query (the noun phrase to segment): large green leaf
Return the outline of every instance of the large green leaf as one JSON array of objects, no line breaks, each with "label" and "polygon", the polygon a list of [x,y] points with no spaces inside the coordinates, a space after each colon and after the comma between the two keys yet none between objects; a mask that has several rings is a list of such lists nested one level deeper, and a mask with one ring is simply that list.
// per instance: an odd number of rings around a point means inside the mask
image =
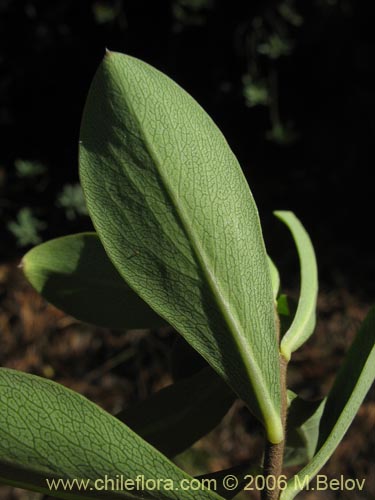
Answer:
[{"label": "large green leaf", "polygon": [[314,250],[310,238],[301,223],[292,212],[286,211],[278,211],[274,214],[288,226],[294,238],[300,259],[301,277],[300,295],[296,313],[290,327],[281,340],[280,350],[285,359],[289,360],[292,352],[296,350],[310,337],[314,330],[316,321],[316,306],[318,287],[318,277],[316,260]]},{"label": "large green leaf", "polygon": [[99,239],[95,233],[81,233],[55,239],[42,244],[29,251],[24,257],[22,262],[25,275],[36,290],[55,306],[80,320],[100,326],[119,328],[129,328],[156,327],[166,323],[130,288],[126,284],[107,256]]},{"label": "large green leaf", "polygon": [[[51,494],[58,497],[74,499],[84,495],[78,491],[66,493],[61,488],[59,492],[49,490],[46,479],[91,479],[90,487],[87,491],[88,498],[101,498],[134,500],[144,498],[160,500],[178,500],[182,497],[177,490],[182,481],[191,481],[192,477],[185,473],[121,422],[82,396],[54,382],[35,376],[8,369],[0,368],[0,482]],[[163,479],[159,488],[145,490],[141,488],[115,493],[111,491],[95,491],[95,480],[123,478],[135,481],[138,475],[146,479]],[[195,491],[189,489],[183,493],[184,498],[193,500],[197,497],[208,500],[220,499],[218,495],[207,490]],[[168,480],[173,480],[173,489],[168,490]]]},{"label": "large green leaf", "polygon": [[235,395],[218,375],[208,366],[192,376],[177,382],[159,391],[145,400],[121,412],[117,417],[153,446],[166,455],[172,457],[184,451],[219,424],[235,400]]},{"label": "large green leaf", "polygon": [[288,482],[288,486],[281,494],[281,500],[291,500],[297,495],[306,480],[311,481],[328,460],[344,436],[355,416],[364,398],[375,379],[375,307],[373,307],[366,318],[357,335],[336,378],[335,382],[328,396],[320,422],[319,436],[315,454],[311,461],[297,474],[298,480],[294,477]]},{"label": "large green leaf", "polygon": [[257,211],[253,198],[237,161],[221,133],[203,109],[183,90],[166,76],[142,61],[116,53],[108,53],[97,71],[88,96],[82,122],[80,152],[80,176],[90,215],[108,255],[127,283],[162,317],[175,327],[231,386],[264,423],[270,442],[280,442],[283,436],[280,414],[280,394],[278,337],[270,273]]}]

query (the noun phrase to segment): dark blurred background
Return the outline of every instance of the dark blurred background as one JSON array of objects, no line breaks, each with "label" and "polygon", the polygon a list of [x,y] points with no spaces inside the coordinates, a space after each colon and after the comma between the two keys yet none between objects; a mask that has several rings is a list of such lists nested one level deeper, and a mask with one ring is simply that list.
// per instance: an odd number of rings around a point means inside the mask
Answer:
[{"label": "dark blurred background", "polygon": [[[124,335],[83,324],[49,306],[26,284],[16,266],[21,256],[34,244],[61,235],[91,229],[78,179],[77,149],[81,115],[91,79],[107,48],[141,58],[168,74],[197,99],[219,125],[243,167],[259,209],[268,250],[280,269],[284,290],[295,295],[298,284],[298,260],[290,234],[272,214],[275,209],[292,209],[308,229],[316,249],[321,281],[318,309],[318,326],[314,336],[293,358],[288,386],[308,398],[324,397],[375,294],[375,267],[371,235],[375,189],[373,180],[375,116],[375,38],[371,3],[352,0],[255,0],[251,1],[187,0],[0,0],[0,334],[1,340],[0,365],[51,378],[86,395],[113,414],[170,383],[170,347],[175,339],[173,331],[132,331]],[[253,459],[261,448],[261,436],[241,405],[233,407],[215,432],[177,463],[193,475],[216,470]],[[367,494],[359,492],[306,493],[306,500],[321,498],[325,500],[374,498],[375,484],[374,446],[375,402],[373,390],[338,451],[323,471],[331,476],[365,477]],[[2,486],[0,497],[9,500],[40,500],[40,495]]]},{"label": "dark blurred background", "polygon": [[91,228],[78,182],[77,148],[81,113],[90,82],[106,47],[141,58],[167,73],[198,100],[219,125],[243,167],[259,208],[269,251],[281,268],[284,282],[292,287],[297,276],[296,254],[286,230],[272,215],[273,209],[292,209],[310,232],[317,252],[323,288],[344,287],[367,296],[374,295],[375,269],[370,234],[373,217],[374,184],[373,180],[375,108],[373,17],[370,13],[370,4],[353,0],[285,0],[244,2],[211,0],[160,0],[156,2],[141,0],[80,0],[30,1],[0,0],[0,101],[1,148],[0,153],[0,199],[1,239],[0,257],[2,261],[17,259],[32,245],[55,236]]}]

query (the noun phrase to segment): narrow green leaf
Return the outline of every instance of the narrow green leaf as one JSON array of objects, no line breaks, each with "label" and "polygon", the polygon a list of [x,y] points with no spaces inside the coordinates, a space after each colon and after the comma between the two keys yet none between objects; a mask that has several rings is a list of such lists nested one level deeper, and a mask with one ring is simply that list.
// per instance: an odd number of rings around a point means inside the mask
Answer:
[{"label": "narrow green leaf", "polygon": [[126,284],[107,256],[99,239],[95,233],[82,233],[58,238],[39,245],[28,252],[22,260],[24,274],[33,286],[46,300],[67,313],[80,320],[100,326],[116,328],[128,328],[157,327],[166,323],[134,292]]},{"label": "narrow green leaf", "polygon": [[281,500],[291,500],[298,494],[305,479],[311,480],[326,463],[341,441],[354,418],[363,400],[375,379],[375,308],[373,306],[361,327],[336,378],[335,382],[328,396],[321,419],[317,448],[314,457],[297,475],[300,481],[296,481],[296,475],[288,482],[288,486],[281,494]]},{"label": "narrow green leaf", "polygon": [[281,341],[280,351],[287,360],[291,358],[291,353],[298,349],[310,336],[314,331],[316,320],[316,306],[318,287],[318,277],[316,260],[314,250],[310,238],[301,223],[292,212],[284,211],[276,211],[275,214],[281,221],[285,223],[290,230],[294,238],[300,259],[301,277],[300,296],[296,313],[293,321],[288,331],[286,332]]},{"label": "narrow green leaf", "polygon": [[211,368],[207,367],[196,374],[173,384],[159,391],[147,399],[119,413],[117,417],[144,439],[168,457],[172,457],[184,451],[218,425],[232,405],[235,399],[234,393]]},{"label": "narrow green leaf", "polygon": [[279,442],[283,437],[280,413],[280,395],[278,338],[270,273],[256,206],[239,165],[220,131],[197,103],[172,80],[147,64],[134,58],[115,53],[108,53],[96,74],[87,99],[82,122],[80,152],[80,176],[90,215],[108,255],[127,283],[161,316],[176,328],[246,402],[264,424],[270,441]]},{"label": "narrow green leaf", "polygon": [[[177,500],[182,497],[177,490],[182,480],[192,481],[192,477],[185,473],[121,422],[82,396],[54,382],[35,376],[8,369],[0,368],[0,482],[51,494],[63,498],[78,498],[83,495],[78,492],[50,491],[46,479],[71,478],[101,480],[106,477],[114,479],[120,476],[124,479],[136,480],[138,475],[148,479],[163,480],[158,488],[145,491],[141,488],[115,493],[109,490],[95,493],[95,482],[89,485],[94,489],[88,492],[89,498],[100,498],[134,500],[144,498],[160,500]],[[196,491],[188,490],[184,492],[184,498],[193,500],[198,497],[209,500],[220,499],[218,495],[207,490]],[[168,480],[173,480],[173,489],[169,490]]]}]

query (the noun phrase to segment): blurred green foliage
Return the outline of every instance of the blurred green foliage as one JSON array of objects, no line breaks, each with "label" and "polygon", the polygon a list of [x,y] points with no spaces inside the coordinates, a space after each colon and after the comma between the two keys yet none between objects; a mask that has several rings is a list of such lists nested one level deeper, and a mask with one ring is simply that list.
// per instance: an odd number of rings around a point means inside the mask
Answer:
[{"label": "blurred green foliage", "polygon": [[64,208],[67,219],[72,220],[79,216],[84,216],[88,215],[87,207],[85,201],[82,189],[79,183],[73,184],[75,185],[69,184],[65,185],[62,190],[57,199],[57,206]]},{"label": "blurred green foliage", "polygon": [[25,161],[26,160],[16,159],[14,165],[16,170],[17,176],[21,178],[34,177],[44,174],[46,171],[46,167],[39,162]]},{"label": "blurred green foliage", "polygon": [[29,207],[22,207],[17,214],[16,220],[9,222],[7,226],[9,230],[15,237],[19,246],[22,247],[30,245],[35,245],[41,242],[40,232],[47,227],[45,223],[34,216],[33,213]]},{"label": "blurred green foliage", "polygon": [[[17,158],[14,163],[14,176],[0,176],[0,190],[2,194],[0,209],[1,216],[6,225],[6,230],[12,235],[17,246],[21,248],[37,244],[43,241],[44,232],[47,228],[47,222],[48,218],[47,207],[43,206],[43,194],[51,184],[51,180],[48,169],[42,162],[25,160]],[[57,213],[62,211],[66,220],[65,227],[71,221],[88,216],[86,205],[81,187],[79,183],[65,184],[53,201],[53,208]],[[32,202],[33,208],[24,204]],[[39,195],[42,195],[42,201],[37,201]]]}]

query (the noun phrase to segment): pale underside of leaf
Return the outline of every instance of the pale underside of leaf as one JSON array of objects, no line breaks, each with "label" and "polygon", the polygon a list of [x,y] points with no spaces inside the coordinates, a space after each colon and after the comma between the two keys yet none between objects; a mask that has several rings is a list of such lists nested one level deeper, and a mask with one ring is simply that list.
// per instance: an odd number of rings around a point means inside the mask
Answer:
[{"label": "pale underside of leaf", "polygon": [[[65,498],[79,498],[79,491],[69,496],[63,491],[55,492],[49,491],[46,479],[59,478],[98,479],[122,477],[134,480],[138,475],[153,479],[172,479],[177,486],[182,479],[191,480],[191,476],[185,473],[121,422],[82,396],[54,382],[35,376],[8,369],[0,368],[0,480],[4,483],[51,494]],[[89,498],[100,498],[132,500],[147,498],[151,500],[180,500],[180,494],[175,490],[169,491],[162,487],[161,489],[149,491],[136,490],[115,493],[111,491],[89,492]],[[197,497],[208,500],[220,500],[219,496],[209,490],[194,492],[184,490],[184,498],[193,500]]]},{"label": "pale underside of leaf", "polygon": [[270,440],[276,443],[283,438],[279,411],[280,403],[277,334],[271,279],[255,204],[239,166],[222,135],[208,116],[191,97],[167,77],[148,65],[131,57],[110,53],[99,68],[90,91],[81,127],[80,170],[81,180],[91,217],[108,255],[124,279],[158,314],[175,327],[232,387],[264,423]]}]

